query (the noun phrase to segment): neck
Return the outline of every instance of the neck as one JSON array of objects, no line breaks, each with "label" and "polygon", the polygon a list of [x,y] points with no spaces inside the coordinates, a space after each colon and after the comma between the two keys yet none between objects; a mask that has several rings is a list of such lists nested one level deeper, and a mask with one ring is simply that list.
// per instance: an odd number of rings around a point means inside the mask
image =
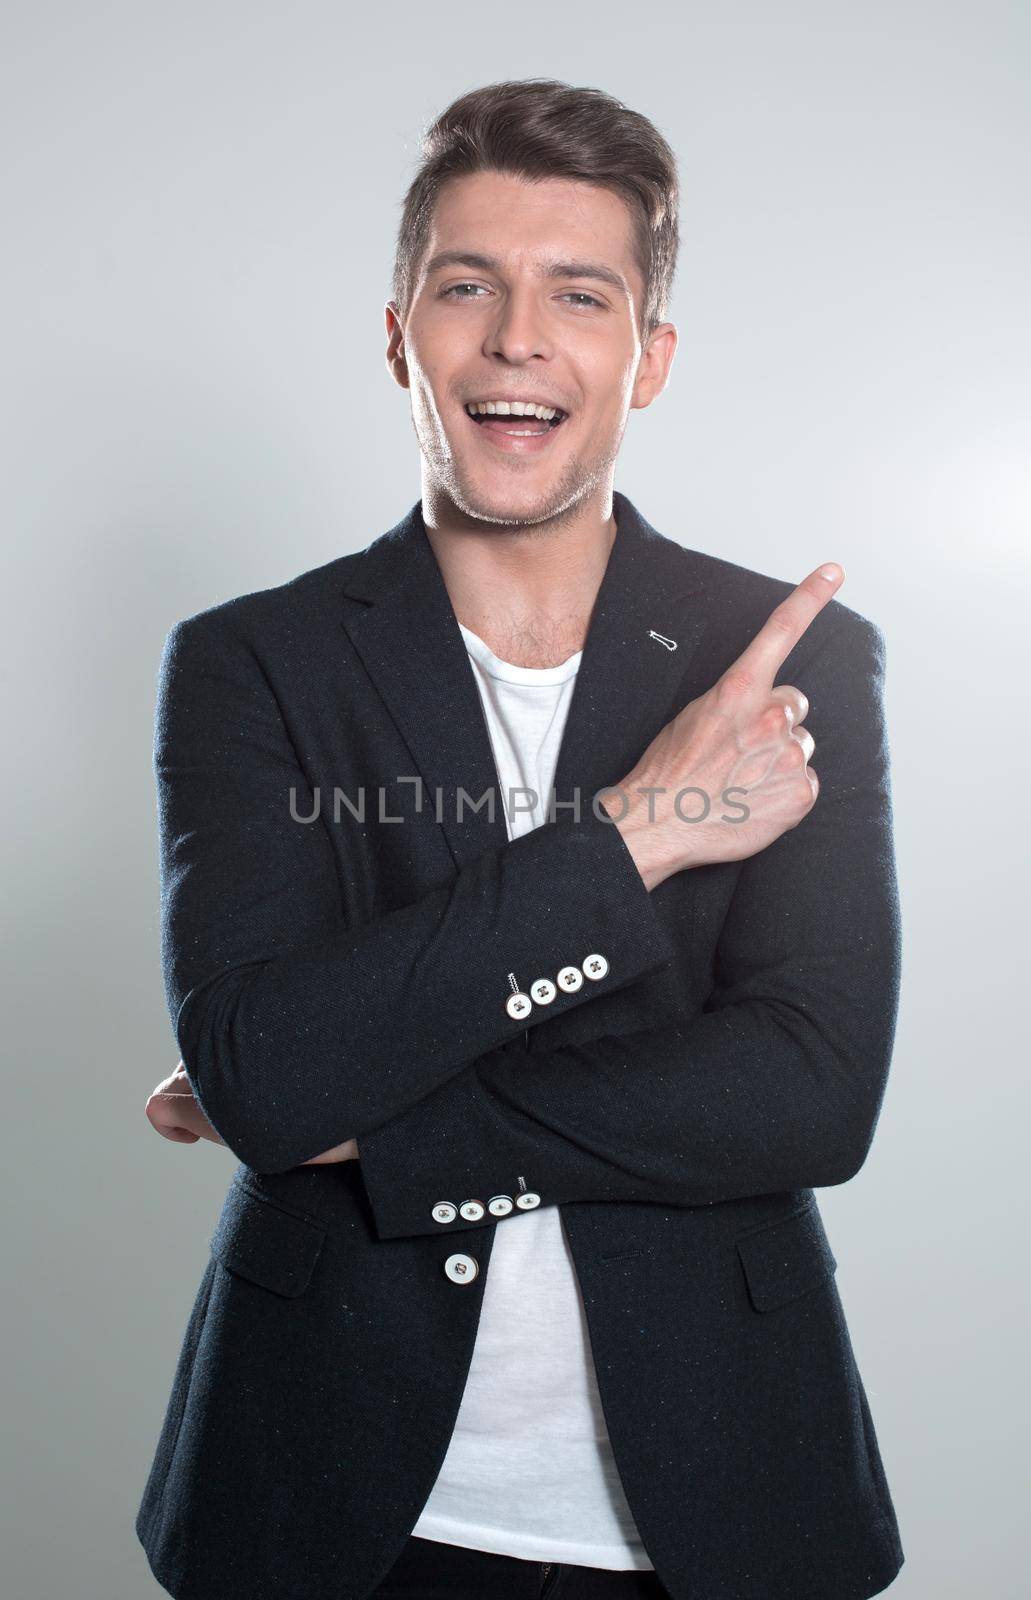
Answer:
[{"label": "neck", "polygon": [[422,505],[425,528],[458,621],[479,635],[500,658],[525,666],[555,666],[583,647],[595,601],[616,534],[610,487],[557,517],[534,523],[502,524],[481,521],[462,513],[448,498],[429,494],[424,489]]}]

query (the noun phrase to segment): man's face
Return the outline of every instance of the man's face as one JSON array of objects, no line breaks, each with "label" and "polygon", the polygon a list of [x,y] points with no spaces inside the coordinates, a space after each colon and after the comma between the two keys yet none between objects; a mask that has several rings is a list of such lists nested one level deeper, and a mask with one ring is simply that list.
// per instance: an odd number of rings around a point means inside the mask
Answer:
[{"label": "man's face", "polygon": [[[533,183],[495,171],[451,180],[440,194],[403,327],[392,302],[387,306],[388,365],[399,382],[410,389],[413,421],[426,467],[435,484],[466,516],[493,523],[533,523],[560,516],[609,481],[631,408],[648,405],[665,384],[677,340],[672,324],[661,324],[643,349],[638,329],[644,284],[633,255],[630,212],[619,196],[596,186],[557,178]],[[467,407],[513,401],[560,409],[557,423],[509,413],[474,421]]]}]

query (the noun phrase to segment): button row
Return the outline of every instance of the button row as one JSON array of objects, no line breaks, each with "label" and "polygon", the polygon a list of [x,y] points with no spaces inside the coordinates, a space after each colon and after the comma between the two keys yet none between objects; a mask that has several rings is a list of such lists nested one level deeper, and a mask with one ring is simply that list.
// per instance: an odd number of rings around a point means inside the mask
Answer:
[{"label": "button row", "polygon": [[597,982],[606,975],[610,966],[604,955],[596,952],[588,956],[581,967],[565,966],[557,973],[555,984],[546,978],[539,978],[530,985],[529,993],[517,992],[510,994],[506,1002],[506,1011],[513,1020],[523,1020],[529,1013],[533,1003],[543,1006],[553,1001],[559,989],[567,993],[573,993],[580,989],[585,979]]},{"label": "button row", "polygon": [[[443,1224],[451,1223],[459,1216],[468,1221],[479,1221],[485,1214],[485,1210],[495,1217],[507,1216],[513,1209],[513,1199],[507,1195],[496,1195],[489,1200],[486,1207],[478,1200],[470,1198],[457,1207],[454,1203],[446,1201],[436,1203],[432,1208],[431,1215],[434,1221]],[[530,1191],[524,1191],[514,1198],[515,1207],[524,1211],[536,1208],[541,1202],[540,1194]]]}]

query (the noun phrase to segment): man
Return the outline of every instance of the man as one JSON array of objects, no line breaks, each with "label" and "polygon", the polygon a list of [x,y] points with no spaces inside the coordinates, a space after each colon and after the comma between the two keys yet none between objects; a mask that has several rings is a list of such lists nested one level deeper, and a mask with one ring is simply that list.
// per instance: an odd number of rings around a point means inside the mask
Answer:
[{"label": "man", "polygon": [[898,998],[899,933],[879,629],[834,599],[843,571],[821,566],[797,588],[660,536],[612,482],[629,410],[647,408],[668,382],[677,331],[664,317],[678,242],[676,162],[652,124],[601,92],[533,79],[470,92],[437,119],[404,207],[386,326],[388,369],[409,395],[423,468],[421,501],[381,538],[289,583],[216,606],[173,627],[163,657],[156,732],[165,978],[182,1064],[147,1107],[170,1137],[221,1139],[239,1159],[211,1243],[136,1527],[157,1579],[180,1600],[300,1600],[300,1596],[670,1596],[675,1600],[861,1600],[888,1587],[903,1562],[898,1528],[813,1189],[851,1179],[869,1151],[889,1068]]}]

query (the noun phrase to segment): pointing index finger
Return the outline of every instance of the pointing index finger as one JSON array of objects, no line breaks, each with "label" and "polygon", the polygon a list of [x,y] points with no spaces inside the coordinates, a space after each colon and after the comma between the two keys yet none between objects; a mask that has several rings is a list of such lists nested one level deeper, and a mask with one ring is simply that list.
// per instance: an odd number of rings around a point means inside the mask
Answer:
[{"label": "pointing index finger", "polygon": [[724,676],[739,674],[764,690],[772,690],[774,679],[787,657],[815,618],[840,587],[845,577],[843,568],[837,563],[825,563],[809,574],[772,612],[763,626]]}]

